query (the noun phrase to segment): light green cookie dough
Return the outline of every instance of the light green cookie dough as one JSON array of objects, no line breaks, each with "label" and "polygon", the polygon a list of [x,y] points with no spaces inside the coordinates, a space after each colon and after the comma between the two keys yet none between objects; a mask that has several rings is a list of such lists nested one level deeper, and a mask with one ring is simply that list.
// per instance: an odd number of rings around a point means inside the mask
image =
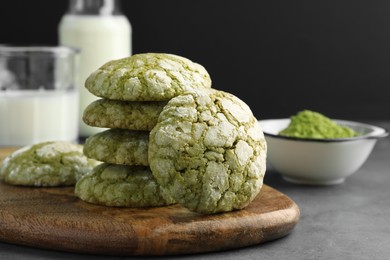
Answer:
[{"label": "light green cookie dough", "polygon": [[157,122],[157,119],[163,108],[168,103],[164,101],[158,102],[149,101],[147,102],[137,102],[133,101],[129,102],[123,101],[104,99],[99,99],[89,104],[83,112],[83,121],[87,124],[91,126],[107,128],[117,128],[135,130],[151,130]]},{"label": "light green cookie dough", "polygon": [[254,199],[261,189],[266,168],[266,157],[267,147],[262,130],[250,109],[244,102],[231,94],[216,90],[208,90],[206,91],[197,91],[181,95],[170,100],[161,113],[157,124],[150,133],[148,154],[150,166],[153,174],[160,185],[165,188],[176,201],[190,210],[206,214],[231,211],[244,208]]},{"label": "light green cookie dough", "polygon": [[139,165],[148,166],[148,155],[149,131],[137,131],[118,129],[110,129],[105,131],[95,134],[87,138],[84,145],[84,154],[88,157],[104,162],[116,164],[135,165]]},{"label": "light green cookie dough", "polygon": [[87,79],[84,86],[93,94],[100,97],[116,100],[139,101],[166,101],[188,90],[199,88],[211,88],[211,80],[209,74],[203,66],[188,59],[177,55],[162,53],[141,53],[125,58],[109,61],[91,74]]},{"label": "light green cookie dough", "polygon": [[94,168],[92,172],[84,176],[76,183],[75,190],[75,194],[82,200],[90,203],[108,206],[125,207],[149,207],[170,205],[176,202],[165,192],[161,188],[157,183],[151,173],[150,168],[141,166],[129,166],[104,163]]},{"label": "light green cookie dough", "polygon": [[100,162],[87,158],[83,153],[83,149],[82,145],[59,141],[54,142],[44,142],[21,148],[5,158],[0,168],[0,179],[6,183],[14,185],[33,186],[63,186],[74,185],[79,178],[92,170],[94,166],[100,164]]}]

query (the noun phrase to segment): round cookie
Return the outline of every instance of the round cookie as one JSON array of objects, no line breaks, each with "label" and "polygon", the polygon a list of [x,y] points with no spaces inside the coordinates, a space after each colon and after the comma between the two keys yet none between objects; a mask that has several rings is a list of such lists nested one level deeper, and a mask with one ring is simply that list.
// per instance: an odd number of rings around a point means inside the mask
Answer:
[{"label": "round cookie", "polygon": [[74,185],[80,177],[91,171],[96,165],[101,163],[87,158],[83,153],[83,149],[82,145],[59,141],[53,142],[44,142],[22,148],[5,158],[0,168],[0,179],[6,183],[14,185],[33,186],[61,186]]},{"label": "round cookie", "polygon": [[110,61],[105,64],[91,74],[87,79],[84,86],[93,94],[100,97],[116,100],[137,101],[167,101],[176,96],[188,90],[199,88],[211,88],[211,80],[209,74],[203,66],[188,59],[177,55],[162,53],[144,53],[133,55],[129,57]]},{"label": "round cookie", "polygon": [[106,128],[117,128],[135,130],[151,130],[157,122],[158,117],[163,108],[166,104],[166,102],[155,102],[151,101],[145,102],[136,102],[134,101],[130,102],[105,99],[99,99],[89,104],[85,109],[83,113],[83,120],[87,125]]},{"label": "round cookie", "polygon": [[181,95],[170,100],[161,113],[157,124],[150,134],[148,154],[150,166],[153,174],[160,185],[165,188],[176,201],[190,210],[206,214],[230,211],[243,208],[254,199],[261,189],[266,168],[266,159],[267,145],[261,128],[258,122],[247,105],[242,101],[231,94],[216,90],[197,91]]},{"label": "round cookie", "polygon": [[136,165],[148,166],[148,154],[149,132],[145,131],[137,131],[118,129],[111,129],[95,134],[87,138],[84,145],[84,153],[87,157],[95,159],[103,162],[115,164]]},{"label": "round cookie", "polygon": [[94,168],[92,172],[84,176],[76,183],[75,190],[75,194],[82,200],[90,203],[108,206],[125,207],[149,207],[170,205],[176,203],[156,182],[148,167],[138,166],[129,166],[104,163]]}]

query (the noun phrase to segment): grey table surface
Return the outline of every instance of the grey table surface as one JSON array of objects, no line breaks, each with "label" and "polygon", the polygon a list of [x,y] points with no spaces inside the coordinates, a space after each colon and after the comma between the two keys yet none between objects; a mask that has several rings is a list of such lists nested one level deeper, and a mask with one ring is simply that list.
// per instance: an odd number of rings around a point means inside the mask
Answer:
[{"label": "grey table surface", "polygon": [[[189,255],[158,257],[162,259],[251,259],[378,259],[390,259],[390,137],[378,140],[371,154],[363,166],[343,183],[331,186],[307,186],[292,184],[284,181],[278,173],[273,171],[271,167],[268,168],[264,182],[268,185],[284,193],[297,203],[301,211],[301,218],[290,234],[280,239],[258,245],[226,251]],[[153,259],[157,257],[122,257],[76,254],[57,251],[45,250],[10,244],[0,242],[0,259],[139,259]],[[376,122],[367,122],[390,130],[390,122],[378,121]]]}]

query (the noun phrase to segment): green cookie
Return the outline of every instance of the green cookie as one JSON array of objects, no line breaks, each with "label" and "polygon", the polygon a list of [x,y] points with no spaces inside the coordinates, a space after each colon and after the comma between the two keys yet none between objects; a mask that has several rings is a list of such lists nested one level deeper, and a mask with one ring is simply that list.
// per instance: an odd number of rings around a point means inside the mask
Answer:
[{"label": "green cookie", "polygon": [[266,155],[267,147],[263,132],[248,106],[241,100],[229,93],[210,89],[183,94],[170,100],[161,113],[157,124],[150,133],[149,146],[149,161],[152,172],[159,184],[166,189],[177,202],[193,211],[206,214],[231,211],[244,208],[254,199],[261,189],[266,168]]},{"label": "green cookie", "polygon": [[180,56],[163,53],[144,53],[135,55],[122,59],[109,61],[89,76],[86,81],[85,86],[91,93],[97,96],[109,99],[117,100],[138,101],[166,101],[188,90],[211,87],[211,80],[209,74],[203,66],[188,59]]},{"label": "green cookie", "polygon": [[95,134],[87,138],[84,147],[84,154],[89,157],[107,163],[131,165],[139,165],[148,166],[148,154],[149,132],[145,131],[137,131],[118,129],[110,129],[105,131]]},{"label": "green cookie", "polygon": [[83,113],[83,121],[87,124],[91,126],[107,128],[117,128],[133,130],[150,130],[155,126],[158,117],[163,108],[166,104],[166,102],[155,102],[151,101],[147,102],[130,102],[105,99],[100,99],[93,102],[87,106]]},{"label": "green cookie", "polygon": [[148,167],[138,166],[129,166],[109,164],[104,163],[94,168],[92,172],[82,177],[77,183],[75,189],[75,194],[82,200],[90,203],[108,206],[125,207],[149,207],[170,205],[175,203],[173,199],[162,190],[155,180]]},{"label": "green cookie", "polygon": [[57,141],[59,142],[45,142],[22,148],[5,158],[0,168],[0,179],[6,183],[14,185],[33,186],[57,186],[74,185],[79,178],[92,170],[94,166],[98,165],[100,162],[87,158],[83,153],[83,148],[81,145]]}]

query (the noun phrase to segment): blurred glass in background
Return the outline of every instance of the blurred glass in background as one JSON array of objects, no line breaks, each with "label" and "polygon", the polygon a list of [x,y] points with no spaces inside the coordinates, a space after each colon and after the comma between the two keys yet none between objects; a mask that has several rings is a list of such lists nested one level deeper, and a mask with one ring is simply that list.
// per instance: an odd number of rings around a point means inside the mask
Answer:
[{"label": "blurred glass in background", "polygon": [[78,137],[78,95],[75,83],[77,75],[78,57],[78,50],[73,48],[56,46],[0,46],[0,146],[22,146],[44,141],[60,140],[67,141],[76,141]]}]

